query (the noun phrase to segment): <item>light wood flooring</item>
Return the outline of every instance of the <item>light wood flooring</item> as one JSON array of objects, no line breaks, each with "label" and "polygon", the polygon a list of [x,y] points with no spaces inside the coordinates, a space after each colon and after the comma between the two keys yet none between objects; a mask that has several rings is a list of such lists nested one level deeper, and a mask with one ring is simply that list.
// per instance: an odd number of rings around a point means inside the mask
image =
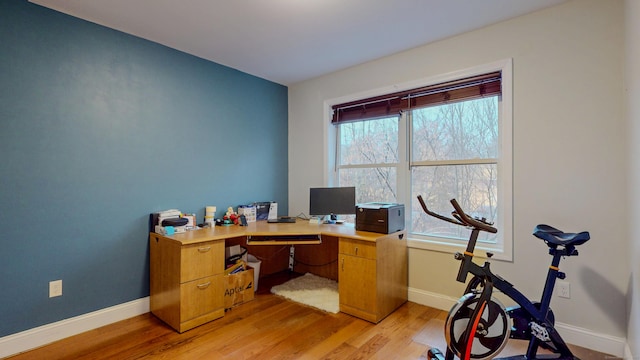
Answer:
[{"label": "light wood flooring", "polygon": [[[181,334],[177,333],[151,314],[141,315],[59,341],[49,345],[8,358],[12,360],[36,359],[260,359],[426,359],[428,350],[432,345],[444,349],[443,325],[446,318],[446,312],[409,302],[376,325],[342,313],[330,314],[266,293],[259,293],[254,300],[229,310],[224,317]],[[582,359],[613,359],[613,357],[572,346],[572,350]],[[524,347],[519,345],[517,341],[511,341],[500,356],[514,355],[524,353]]]}]

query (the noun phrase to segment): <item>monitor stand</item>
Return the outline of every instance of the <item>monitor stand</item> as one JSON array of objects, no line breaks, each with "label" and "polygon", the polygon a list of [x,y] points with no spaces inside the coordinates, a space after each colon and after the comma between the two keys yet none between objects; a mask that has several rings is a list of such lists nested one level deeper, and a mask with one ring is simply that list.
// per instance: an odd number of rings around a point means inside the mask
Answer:
[{"label": "monitor stand", "polygon": [[338,220],[337,219],[337,215],[333,214],[329,214],[331,215],[326,215],[325,218],[328,218],[323,221],[324,224],[336,224]]}]

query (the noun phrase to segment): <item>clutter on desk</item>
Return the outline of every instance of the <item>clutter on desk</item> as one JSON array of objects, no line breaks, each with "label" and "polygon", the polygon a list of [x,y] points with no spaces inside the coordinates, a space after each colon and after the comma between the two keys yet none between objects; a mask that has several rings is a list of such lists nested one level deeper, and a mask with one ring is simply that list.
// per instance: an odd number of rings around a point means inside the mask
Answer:
[{"label": "clutter on desk", "polygon": [[157,216],[158,224],[161,224],[162,221],[168,219],[179,218],[181,214],[181,211],[177,209],[171,209],[169,210],[161,211],[157,213],[156,212]]},{"label": "clutter on desk", "polygon": [[188,224],[189,220],[183,217],[177,217],[175,218],[171,218],[165,219],[161,221],[161,226],[165,227],[167,226],[171,226],[176,227],[185,226]]},{"label": "clutter on desk", "polygon": [[270,208],[270,202],[254,202],[253,205],[255,206],[256,210],[256,219],[257,221],[262,220],[267,220],[268,216],[269,206]]},{"label": "clutter on desk", "polygon": [[150,214],[150,231],[165,235],[172,235],[178,233],[182,233],[192,229],[196,228],[196,218],[195,214],[183,214],[179,209],[172,209]]},{"label": "clutter on desk", "polygon": [[182,218],[187,220],[187,224],[186,225],[187,229],[193,228],[197,227],[196,216],[196,215],[192,213],[193,214],[182,214]]},{"label": "clutter on desk", "polygon": [[270,205],[267,220],[274,220],[278,218],[278,214],[277,205],[279,205],[275,202],[271,202]]},{"label": "clutter on desk", "polygon": [[209,227],[213,226],[215,217],[215,214],[217,210],[216,206],[206,206],[205,209],[204,224]]},{"label": "clutter on desk", "polygon": [[196,214],[186,214],[177,209],[166,210],[151,214],[149,228],[150,232],[154,232],[165,235],[171,235],[201,228],[217,226],[229,226],[233,225],[248,226],[248,223],[262,220],[277,219],[277,202],[255,202],[248,205],[239,205],[237,213],[233,207],[228,207],[222,218],[216,218],[217,206],[205,206],[205,212],[203,224],[197,224]]},{"label": "clutter on desk", "polygon": [[[233,209],[233,207],[228,207],[226,214],[223,217],[222,222],[223,223],[219,225],[227,226],[232,225],[237,225],[240,223],[240,219],[238,215]],[[216,222],[216,225],[218,225],[218,222]]]},{"label": "clutter on desk", "polygon": [[227,226],[234,225],[247,226],[248,224],[246,215],[237,213],[232,207],[229,207],[226,212],[222,219],[215,219],[215,226]]},{"label": "clutter on desk", "polygon": [[181,212],[176,209],[170,209],[168,210],[162,211],[150,214],[150,230],[160,234],[169,235],[176,233],[185,232],[186,230],[185,224],[182,224],[178,221],[181,217]]},{"label": "clutter on desk", "polygon": [[239,204],[237,213],[240,216],[244,215],[246,220],[248,223],[253,222],[255,222],[257,218],[256,207],[256,206],[252,204],[250,205],[240,205]]}]

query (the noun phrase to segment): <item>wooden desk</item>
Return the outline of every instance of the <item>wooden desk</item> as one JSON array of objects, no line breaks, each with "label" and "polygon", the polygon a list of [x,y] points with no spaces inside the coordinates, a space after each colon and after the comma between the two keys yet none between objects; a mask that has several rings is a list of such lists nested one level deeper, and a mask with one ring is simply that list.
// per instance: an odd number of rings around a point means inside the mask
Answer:
[{"label": "wooden desk", "polygon": [[[167,236],[150,233],[150,305],[152,313],[180,332],[224,316],[224,245],[240,244],[248,247],[250,253],[261,252],[263,257],[275,252],[274,247],[295,244],[297,257],[325,265],[318,268],[307,264],[295,269],[298,272],[312,272],[338,281],[341,311],[371,322],[377,323],[406,301],[408,277],[406,235],[404,231],[391,234],[384,234],[356,231],[352,225],[309,224],[306,220],[293,223],[269,223],[260,220],[245,227],[236,226],[216,227]],[[322,244],[309,244],[308,240],[296,240],[296,237],[307,237],[319,234]],[[263,263],[262,275],[278,270],[278,266],[270,268]],[[267,241],[254,241],[267,237]]]}]

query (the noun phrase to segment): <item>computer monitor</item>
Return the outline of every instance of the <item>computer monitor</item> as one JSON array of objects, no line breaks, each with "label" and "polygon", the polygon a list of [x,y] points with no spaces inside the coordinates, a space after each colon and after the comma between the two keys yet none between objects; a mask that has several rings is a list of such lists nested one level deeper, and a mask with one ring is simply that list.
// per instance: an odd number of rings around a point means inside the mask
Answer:
[{"label": "computer monitor", "polygon": [[327,187],[323,188],[310,188],[310,215],[323,217],[329,215],[331,216],[331,220],[337,220],[336,215],[350,215],[355,214],[356,207],[355,194],[355,187]]}]

